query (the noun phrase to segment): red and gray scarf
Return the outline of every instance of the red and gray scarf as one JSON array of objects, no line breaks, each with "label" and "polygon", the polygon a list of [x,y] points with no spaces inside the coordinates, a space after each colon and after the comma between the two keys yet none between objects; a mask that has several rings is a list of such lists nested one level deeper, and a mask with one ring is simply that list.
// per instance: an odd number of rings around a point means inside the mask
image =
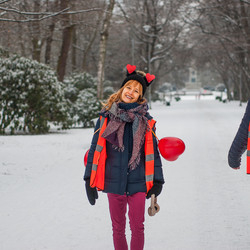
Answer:
[{"label": "red and gray scarf", "polygon": [[129,161],[130,170],[133,170],[139,165],[141,153],[141,149],[144,143],[145,139],[145,134],[148,128],[148,120],[145,115],[146,115],[148,108],[146,103],[140,105],[134,108],[128,109],[128,110],[120,108],[118,104],[114,102],[110,110],[104,111],[109,116],[110,120],[102,136],[104,138],[112,144],[115,149],[123,151],[124,149],[123,140],[124,130],[126,122],[132,122],[133,144],[133,148],[132,155]]}]

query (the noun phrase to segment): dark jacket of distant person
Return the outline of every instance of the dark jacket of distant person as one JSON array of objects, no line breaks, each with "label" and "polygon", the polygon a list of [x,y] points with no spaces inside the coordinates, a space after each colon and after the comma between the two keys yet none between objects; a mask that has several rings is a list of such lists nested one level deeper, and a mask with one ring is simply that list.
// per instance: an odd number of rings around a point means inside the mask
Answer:
[{"label": "dark jacket of distant person", "polygon": [[244,152],[246,151],[247,147],[248,138],[249,130],[248,132],[249,127],[250,117],[250,99],[247,104],[247,105],[244,116],[243,117],[241,123],[234,139],[230,148],[228,155],[228,162],[229,166],[236,169],[240,167],[241,163],[241,158]]}]

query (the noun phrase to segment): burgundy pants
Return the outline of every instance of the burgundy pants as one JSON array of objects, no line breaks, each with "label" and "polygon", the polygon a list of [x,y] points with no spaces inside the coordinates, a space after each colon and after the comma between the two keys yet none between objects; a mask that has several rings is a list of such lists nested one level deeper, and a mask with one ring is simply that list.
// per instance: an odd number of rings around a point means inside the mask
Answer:
[{"label": "burgundy pants", "polygon": [[142,250],[144,246],[144,225],[145,203],[145,197],[146,199],[145,193],[139,192],[141,193],[136,193],[130,196],[113,194],[109,193],[108,192],[109,207],[111,219],[112,220],[113,238],[114,246],[115,250],[128,250],[128,245],[126,239],[125,231],[126,223],[126,218],[127,204],[129,208],[128,214],[131,232],[131,236],[130,249],[133,250]]}]

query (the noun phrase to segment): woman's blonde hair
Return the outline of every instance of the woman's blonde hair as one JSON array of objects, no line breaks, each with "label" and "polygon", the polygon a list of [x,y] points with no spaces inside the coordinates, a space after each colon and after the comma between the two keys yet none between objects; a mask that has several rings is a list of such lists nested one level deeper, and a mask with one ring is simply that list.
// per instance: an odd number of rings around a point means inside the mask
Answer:
[{"label": "woman's blonde hair", "polygon": [[125,87],[130,84],[135,85],[135,84],[139,84],[139,96],[137,101],[135,101],[139,104],[142,104],[146,102],[146,100],[143,96],[143,90],[141,85],[138,81],[134,80],[129,80],[129,81],[125,83],[125,85],[116,92],[109,97],[105,103],[102,103],[103,107],[107,110],[109,110],[114,102],[118,102],[122,101],[121,98],[122,92]]}]

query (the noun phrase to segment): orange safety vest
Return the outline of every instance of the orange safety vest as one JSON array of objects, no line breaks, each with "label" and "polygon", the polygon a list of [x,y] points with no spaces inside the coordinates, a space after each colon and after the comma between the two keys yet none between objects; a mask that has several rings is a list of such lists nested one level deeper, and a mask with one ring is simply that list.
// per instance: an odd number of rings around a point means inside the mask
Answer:
[{"label": "orange safety vest", "polygon": [[249,122],[248,136],[247,151],[247,164],[246,173],[249,174],[250,174],[250,124]]},{"label": "orange safety vest", "polygon": [[[91,173],[90,180],[90,186],[95,187],[99,190],[104,190],[105,172],[105,164],[107,156],[106,151],[106,139],[103,138],[102,135],[107,125],[107,118],[100,116],[100,130],[98,139],[96,147],[94,154]],[[145,137],[145,176],[146,182],[147,192],[151,189],[153,185],[154,171],[154,148],[152,130],[156,121],[152,119],[147,121],[150,128],[150,130],[146,132]]]}]

